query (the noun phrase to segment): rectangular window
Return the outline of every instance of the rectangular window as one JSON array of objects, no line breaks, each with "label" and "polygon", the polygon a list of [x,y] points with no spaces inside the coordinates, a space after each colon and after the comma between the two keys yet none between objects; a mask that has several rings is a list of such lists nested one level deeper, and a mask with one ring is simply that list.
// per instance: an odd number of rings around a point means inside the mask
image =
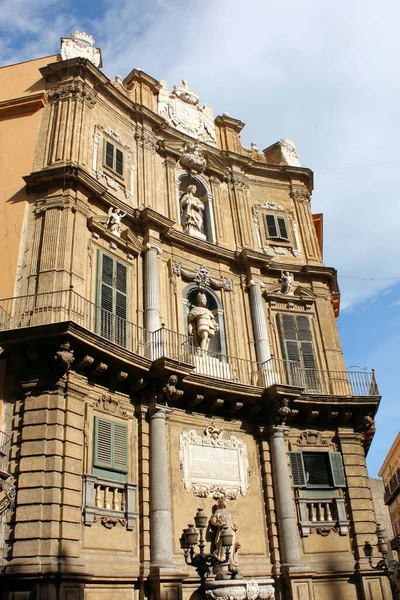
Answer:
[{"label": "rectangular window", "polygon": [[101,477],[110,478],[120,481],[126,481],[128,469],[128,432],[126,424],[118,423],[104,419],[99,417],[95,417],[94,438],[93,467],[93,474]]},{"label": "rectangular window", "polygon": [[289,242],[288,230],[286,222],[285,217],[272,214],[265,214],[265,223],[267,238],[274,240],[279,241]]},{"label": "rectangular window", "polygon": [[97,330],[100,335],[121,346],[126,347],[127,335],[127,267],[122,263],[99,251],[98,252],[98,291]]},{"label": "rectangular window", "polygon": [[104,139],[104,150],[103,165],[117,174],[122,177],[123,175],[123,152],[110,142]]},{"label": "rectangular window", "polygon": [[308,391],[318,391],[320,387],[309,317],[300,315],[278,314],[278,324],[280,335],[283,355],[287,362],[287,372],[289,384],[305,388]]},{"label": "rectangular window", "polygon": [[315,488],[321,489],[335,487],[346,487],[345,477],[341,454],[337,452],[289,452],[292,471],[294,487]]}]

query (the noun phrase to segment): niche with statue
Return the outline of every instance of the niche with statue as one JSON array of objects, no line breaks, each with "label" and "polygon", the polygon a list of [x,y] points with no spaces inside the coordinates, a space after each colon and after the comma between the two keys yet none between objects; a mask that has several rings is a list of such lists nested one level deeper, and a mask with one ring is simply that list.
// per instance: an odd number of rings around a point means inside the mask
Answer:
[{"label": "niche with statue", "polygon": [[185,233],[202,240],[214,243],[215,237],[214,224],[212,210],[212,198],[211,191],[203,180],[199,177],[188,175],[181,175],[179,179],[179,211],[181,224]]}]

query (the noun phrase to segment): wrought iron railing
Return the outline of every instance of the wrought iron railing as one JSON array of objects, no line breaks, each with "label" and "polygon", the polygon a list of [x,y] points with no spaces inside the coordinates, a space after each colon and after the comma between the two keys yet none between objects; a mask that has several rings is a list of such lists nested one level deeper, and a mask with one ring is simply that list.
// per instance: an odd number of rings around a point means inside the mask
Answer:
[{"label": "wrought iron railing", "polygon": [[91,302],[71,289],[59,291],[34,294],[0,300],[0,330],[8,330],[66,321],[70,320],[121,347],[141,356],[154,360],[164,357],[193,365],[195,372],[214,378],[252,386],[269,387],[277,383],[298,387],[310,394],[346,396],[377,396],[378,392],[373,371],[332,371],[316,369],[306,369],[296,362],[273,358],[261,365],[254,361],[233,357],[229,355],[201,350],[193,345],[191,337],[163,327],[153,333]]},{"label": "wrought iron railing", "polygon": [[0,431],[0,471],[7,471],[9,454],[11,441],[11,437],[3,431]]},{"label": "wrought iron railing", "polygon": [[261,370],[264,387],[269,387],[274,384],[281,384],[298,387],[310,394],[345,396],[377,396],[379,393],[375,379],[374,371],[336,371],[304,368],[300,363],[276,358],[272,358],[263,364]]}]

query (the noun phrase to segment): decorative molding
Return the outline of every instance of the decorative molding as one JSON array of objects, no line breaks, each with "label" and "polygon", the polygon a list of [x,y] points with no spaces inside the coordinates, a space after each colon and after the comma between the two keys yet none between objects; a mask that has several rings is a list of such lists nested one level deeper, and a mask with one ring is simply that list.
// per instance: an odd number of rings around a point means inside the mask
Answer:
[{"label": "decorative molding", "polygon": [[248,469],[247,446],[244,442],[234,436],[224,439],[223,434],[223,429],[210,425],[205,430],[203,435],[198,435],[194,429],[180,434],[179,456],[182,467],[182,477],[186,491],[192,491],[196,497],[211,497],[218,498],[224,496],[230,499],[236,499],[241,493],[243,497],[247,493],[248,485]]},{"label": "decorative molding", "polygon": [[109,395],[103,395],[93,404],[93,408],[110,414],[117,415],[123,418],[128,419],[129,417],[128,412],[122,408],[119,401]]},{"label": "decorative molding", "polygon": [[328,445],[327,441],[323,439],[320,432],[317,432],[308,430],[301,433],[296,443],[298,445],[309,445],[320,446],[324,445],[324,446]]},{"label": "decorative molding", "polygon": [[197,267],[195,271],[191,271],[184,269],[179,261],[171,260],[171,271],[173,275],[182,277],[182,279],[196,283],[199,289],[204,289],[207,285],[216,290],[223,289],[228,292],[233,292],[233,280],[230,278],[224,278],[221,280],[212,278],[208,267],[201,265]]},{"label": "decorative molding", "polygon": [[265,585],[262,581],[238,579],[233,578],[233,579],[224,581],[216,580],[207,584],[206,597],[209,600],[275,600],[275,590],[272,584]]}]

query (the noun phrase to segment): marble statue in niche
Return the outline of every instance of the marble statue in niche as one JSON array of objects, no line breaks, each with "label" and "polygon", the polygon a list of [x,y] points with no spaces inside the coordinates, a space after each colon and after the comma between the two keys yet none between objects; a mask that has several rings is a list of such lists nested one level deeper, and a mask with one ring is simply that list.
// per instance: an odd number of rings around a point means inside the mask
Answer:
[{"label": "marble statue in niche", "polygon": [[210,340],[218,331],[218,324],[215,319],[213,314],[207,307],[207,296],[203,292],[199,292],[196,297],[197,305],[192,307],[188,316],[188,329],[189,335],[193,336],[194,345],[203,351],[208,351]]},{"label": "marble statue in niche", "polygon": [[121,233],[121,222],[122,218],[126,216],[126,212],[116,208],[110,207],[108,214],[107,229],[116,236],[120,237]]},{"label": "marble statue in niche", "polygon": [[203,231],[203,217],[204,205],[202,201],[195,196],[197,189],[196,185],[192,184],[187,187],[180,201],[181,221],[185,232],[195,236],[205,238]]}]

